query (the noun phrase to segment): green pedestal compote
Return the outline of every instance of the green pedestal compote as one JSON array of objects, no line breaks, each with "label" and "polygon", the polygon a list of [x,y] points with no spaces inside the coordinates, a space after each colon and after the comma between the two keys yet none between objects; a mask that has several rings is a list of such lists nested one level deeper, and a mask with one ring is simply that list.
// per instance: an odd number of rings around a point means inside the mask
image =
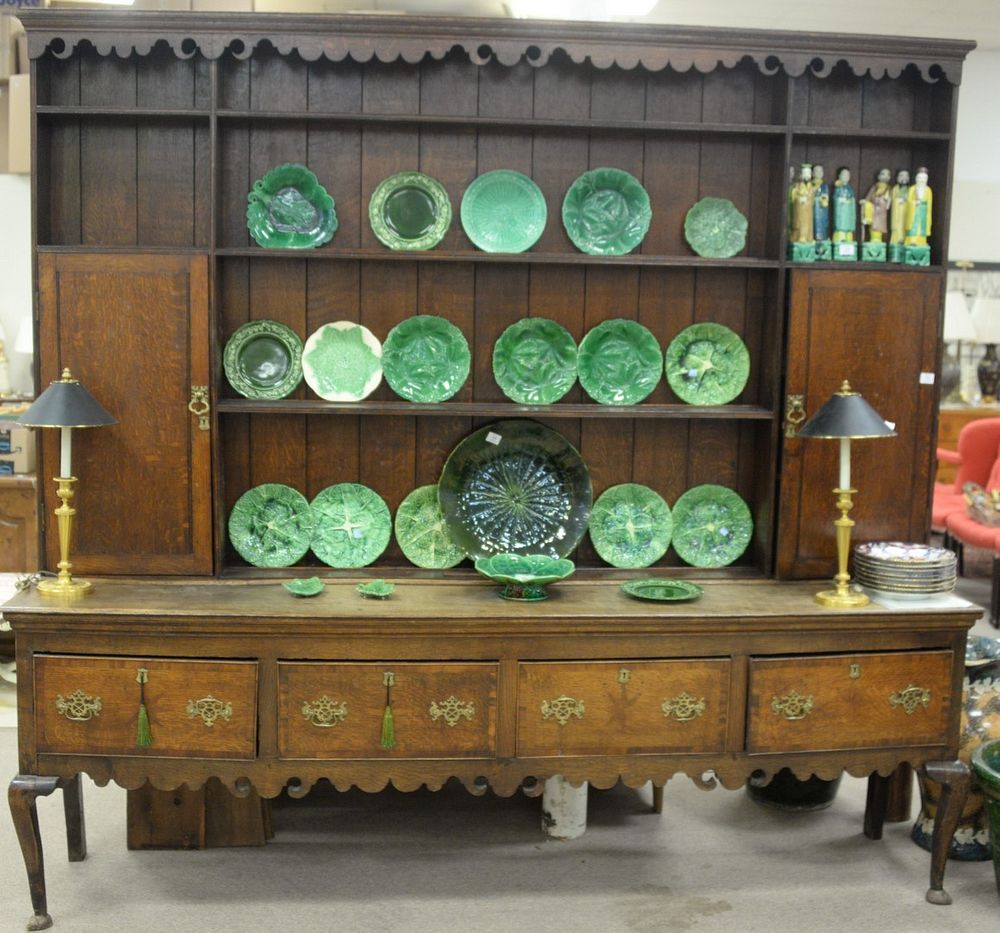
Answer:
[{"label": "green pedestal compote", "polygon": [[538,601],[549,598],[545,586],[567,578],[576,570],[573,561],[566,558],[555,559],[543,554],[522,555],[503,553],[477,559],[475,563],[476,570],[494,582],[504,584],[499,593],[503,599],[533,601]]}]

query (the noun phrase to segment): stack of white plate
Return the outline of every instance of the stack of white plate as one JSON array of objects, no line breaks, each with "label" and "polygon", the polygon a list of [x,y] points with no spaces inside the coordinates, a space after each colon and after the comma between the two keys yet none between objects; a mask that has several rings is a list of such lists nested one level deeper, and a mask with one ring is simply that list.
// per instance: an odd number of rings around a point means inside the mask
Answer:
[{"label": "stack of white plate", "polygon": [[875,593],[900,598],[922,598],[926,596],[951,592],[955,587],[957,576],[956,554],[948,550],[923,544],[896,542],[871,542],[856,546],[854,550],[854,580]]}]

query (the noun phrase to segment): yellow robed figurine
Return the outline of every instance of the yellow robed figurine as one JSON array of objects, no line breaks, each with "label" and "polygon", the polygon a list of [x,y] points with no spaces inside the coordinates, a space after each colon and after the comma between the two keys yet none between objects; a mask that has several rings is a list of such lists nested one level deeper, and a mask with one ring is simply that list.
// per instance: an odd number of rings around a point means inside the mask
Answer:
[{"label": "yellow robed figurine", "polygon": [[932,214],[932,190],[928,185],[928,172],[926,168],[921,167],[916,170],[914,183],[907,192],[905,215],[905,235],[904,244],[908,246],[927,246],[927,239],[931,235]]},{"label": "yellow robed figurine", "polygon": [[797,262],[813,262],[816,258],[816,248],[814,238],[814,190],[812,182],[812,169],[810,164],[801,164],[798,179],[790,187],[788,197],[788,259]]}]

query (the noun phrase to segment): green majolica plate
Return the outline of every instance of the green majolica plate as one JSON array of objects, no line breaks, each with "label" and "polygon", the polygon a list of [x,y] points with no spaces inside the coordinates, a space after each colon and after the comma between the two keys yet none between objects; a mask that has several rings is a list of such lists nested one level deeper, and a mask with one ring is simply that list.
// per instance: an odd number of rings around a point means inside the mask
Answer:
[{"label": "green majolica plate", "polygon": [[509,326],[495,344],[493,352],[493,372],[498,385],[508,398],[521,404],[549,404],[558,401],[571,389],[577,378],[577,347],[572,335],[559,323],[543,318],[525,318]]},{"label": "green majolica plate", "polygon": [[638,599],[656,601],[688,601],[699,598],[704,592],[701,587],[687,581],[658,578],[650,578],[639,580],[627,581],[621,585],[621,590],[628,595]]},{"label": "green majolica plate", "polygon": [[592,502],[592,492],[588,469],[577,450],[557,432],[526,418],[496,422],[478,430],[457,445],[446,462],[438,487],[439,501],[451,538],[473,558],[486,557],[495,553],[543,554],[557,558],[566,556],[578,544],[586,529]]},{"label": "green majolica plate", "polygon": [[700,323],[687,327],[671,341],[666,353],[665,372],[668,382],[678,397],[691,404],[706,405],[720,405],[732,401],[742,392],[748,380],[750,369],[750,357],[747,347],[736,333],[723,325],[715,323]]},{"label": "green majolica plate", "polygon": [[636,322],[624,319],[613,319],[601,323],[589,331],[580,343],[577,364],[580,382],[587,394],[598,403],[613,405],[631,405],[640,402],[653,392],[660,379],[663,366],[663,356],[656,338],[647,328]]},{"label": "green majolica plate", "polygon": [[527,250],[538,240],[544,229],[547,216],[546,202],[540,189],[530,178],[519,172],[508,170],[495,170],[478,176],[466,190],[461,201],[460,215],[463,228],[473,244],[483,251],[517,253]]},{"label": "green majolica plate", "polygon": [[428,569],[445,569],[455,566],[466,557],[464,549],[452,541],[439,504],[437,483],[416,488],[401,502],[395,517],[395,534],[397,542],[405,557],[416,566]]},{"label": "green majolica plate", "polygon": [[237,552],[251,565],[265,567],[283,567],[291,565],[304,556],[308,550],[314,527],[314,518],[308,502],[302,494],[290,487],[282,484],[268,483],[251,488],[238,499],[229,515],[228,530],[230,540]]},{"label": "green majolica plate", "polygon": [[673,546],[680,559],[696,567],[706,568],[727,566],[741,556],[752,538],[753,520],[749,507],[735,491],[721,485],[705,484],[691,488],[679,497],[673,508]]},{"label": "green majolica plate", "polygon": [[648,231],[652,215],[648,194],[637,179],[626,171],[614,168],[597,168],[583,174],[575,180],[567,191],[562,206],[563,224],[570,239],[581,252],[596,255],[621,255],[629,253],[639,245]]},{"label": "green majolica plate", "polygon": [[332,239],[338,225],[333,199],[319,182],[315,174],[303,165],[290,163],[277,167],[255,182],[247,197],[248,203],[246,215],[249,233],[260,246],[268,248],[312,248],[323,244]]},{"label": "green majolica plate", "polygon": [[455,395],[466,381],[470,370],[471,356],[468,344],[461,330],[444,318],[431,315],[417,315],[403,321],[391,329],[383,345],[382,364],[386,381],[397,394],[410,401],[423,403],[444,401]]},{"label": "green majolica plate", "polygon": [[331,401],[359,401],[372,393],[382,380],[382,347],[376,337],[364,326],[345,320],[322,325],[306,341],[303,352],[302,364],[305,381],[319,397]]},{"label": "green majolica plate", "polygon": [[573,561],[565,558],[558,559],[542,554],[499,553],[475,560],[475,569],[494,582],[504,584],[499,594],[502,598],[516,600],[537,601],[547,598],[546,585],[560,581],[571,575],[575,569]]},{"label": "green majolica plate", "polygon": [[381,579],[377,579],[364,583],[358,583],[355,590],[362,596],[366,598],[377,599],[386,599],[390,597],[394,591],[395,587],[393,583],[385,581]]},{"label": "green majolica plate", "polygon": [[302,341],[295,332],[282,323],[270,320],[260,320],[247,323],[238,328],[226,343],[223,358],[225,374],[231,386],[243,396],[253,399],[278,399],[286,397],[297,387],[302,378]]},{"label": "green majolica plate", "polygon": [[684,226],[686,240],[696,254],[703,257],[716,258],[728,258],[736,255],[745,247],[748,223],[746,217],[726,198],[706,197],[697,202],[687,213]]},{"label": "green majolica plate", "polygon": [[311,503],[315,524],[311,545],[314,554],[328,566],[340,568],[356,568],[366,566],[378,558],[386,548],[391,538],[392,519],[388,506],[380,496],[367,486],[353,483],[341,483],[322,490]]},{"label": "green majolica plate", "polygon": [[429,250],[442,240],[451,223],[452,211],[447,192],[441,184],[433,178],[420,172],[411,171],[398,173],[381,181],[372,194],[369,204],[369,219],[372,229],[379,241],[393,250]]},{"label": "green majolica plate", "polygon": [[325,589],[325,585],[317,576],[305,579],[295,579],[282,582],[282,586],[291,594],[298,597],[309,597],[316,596]]},{"label": "green majolica plate", "polygon": [[610,487],[594,503],[589,526],[591,540],[599,556],[613,566],[621,568],[640,568],[650,566],[664,555],[669,545],[672,531],[672,520],[669,506],[658,493],[644,485],[629,483]]}]

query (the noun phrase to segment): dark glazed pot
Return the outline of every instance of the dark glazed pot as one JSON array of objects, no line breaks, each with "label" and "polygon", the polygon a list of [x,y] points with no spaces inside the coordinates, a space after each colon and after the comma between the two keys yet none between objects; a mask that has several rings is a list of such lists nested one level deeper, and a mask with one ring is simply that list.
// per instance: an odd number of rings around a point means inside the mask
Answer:
[{"label": "dark glazed pot", "polygon": [[829,780],[819,778],[814,775],[805,780],[799,780],[789,768],[782,768],[767,785],[759,783],[757,778],[752,778],[746,782],[747,794],[757,803],[778,809],[792,811],[808,811],[824,809],[833,804],[842,776]]}]

